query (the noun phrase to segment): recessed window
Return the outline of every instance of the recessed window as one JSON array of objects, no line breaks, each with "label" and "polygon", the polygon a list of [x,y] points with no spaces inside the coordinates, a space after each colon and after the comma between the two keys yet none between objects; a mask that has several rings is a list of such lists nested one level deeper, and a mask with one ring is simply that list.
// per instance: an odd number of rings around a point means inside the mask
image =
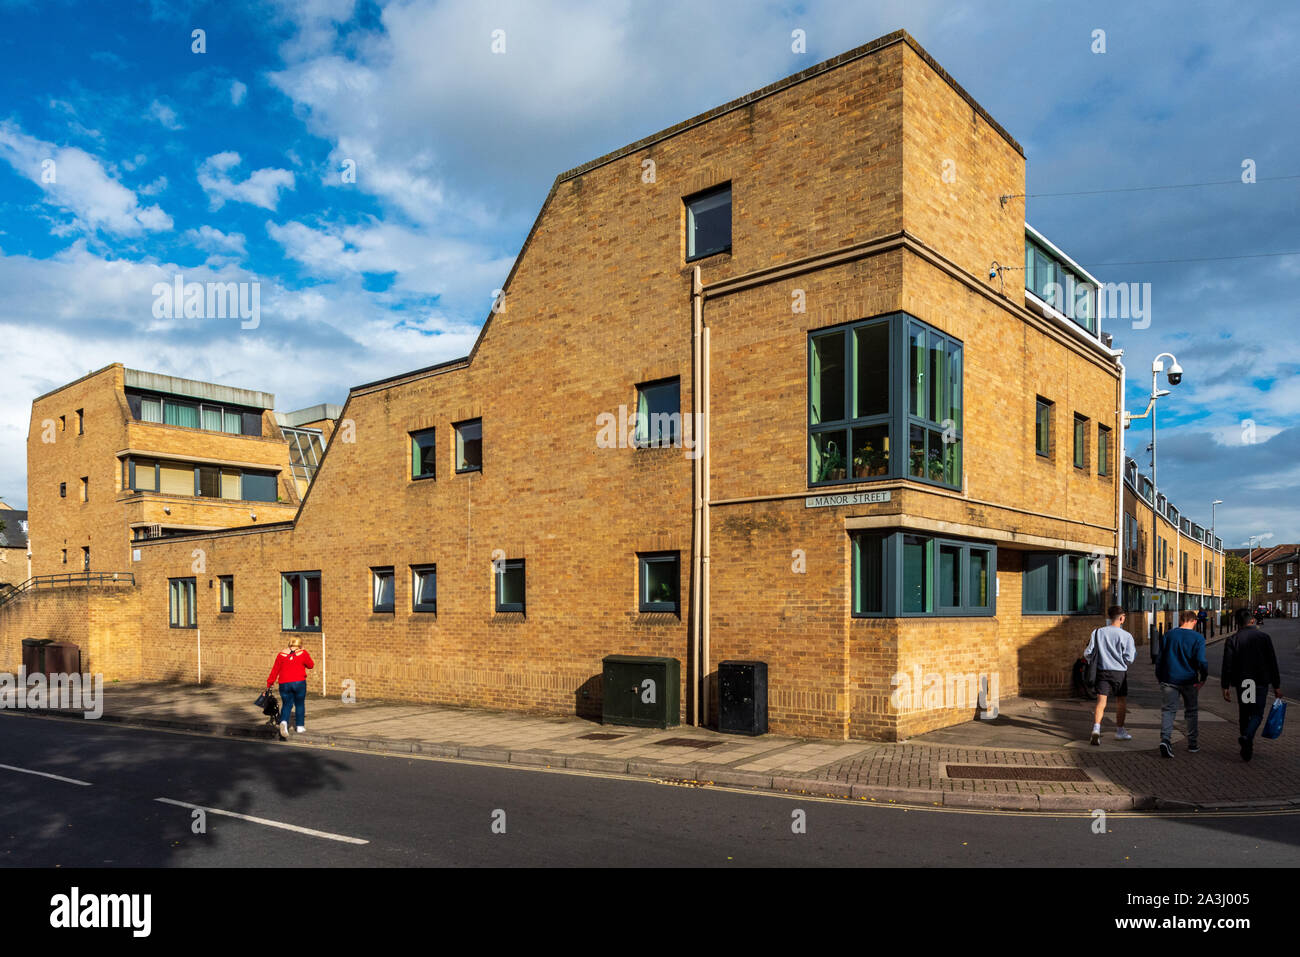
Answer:
[{"label": "recessed window", "polygon": [[1088,432],[1088,419],[1075,413],[1074,420],[1073,449],[1073,462],[1075,467],[1082,469],[1087,468],[1086,449],[1086,440]]},{"label": "recessed window", "polygon": [[79,409],[75,412],[77,428],[77,433],[80,435],[84,435],[84,409]]},{"label": "recessed window", "polygon": [[1053,403],[1041,397],[1036,398],[1036,453],[1043,457],[1050,457],[1051,451],[1051,420]]},{"label": "recessed window", "polygon": [[65,565],[67,564],[67,548],[61,550],[61,563]]},{"label": "recessed window", "polygon": [[83,559],[83,571],[90,572],[90,549],[87,545],[82,547]]},{"label": "recessed window", "polygon": [[673,378],[637,386],[637,415],[634,442],[638,447],[648,448],[680,447],[682,437],[680,407],[680,379]]},{"label": "recessed window", "polygon": [[88,502],[88,477],[81,477],[80,482],[80,502]]},{"label": "recessed window", "polygon": [[282,573],[282,629],[289,631],[321,631],[321,577],[319,572]]},{"label": "recessed window", "polygon": [[424,565],[422,566],[412,566],[412,611],[417,612],[437,612],[437,594],[436,565]]},{"label": "recessed window", "polygon": [[392,613],[395,609],[395,573],[392,567],[371,568],[372,574],[373,611],[377,613]]},{"label": "recessed window", "polygon": [[676,614],[680,612],[680,552],[659,552],[639,555],[639,611],[644,612],[663,612]]},{"label": "recessed window", "polygon": [[171,628],[196,628],[196,578],[184,578],[182,579],[169,579],[169,624]]},{"label": "recessed window", "polygon": [[1110,476],[1110,452],[1111,431],[1108,427],[1099,425],[1098,429],[1097,450],[1097,475],[1102,476]]},{"label": "recessed window", "polygon": [[900,532],[862,532],[853,534],[852,613],[855,617],[944,616],[981,616],[994,614],[996,547],[987,544]]},{"label": "recessed window", "polygon": [[474,419],[455,425],[456,439],[456,469],[457,473],[478,471],[482,470],[482,419]]},{"label": "recessed window", "polygon": [[1022,588],[1022,609],[1025,614],[1100,614],[1101,594],[1101,561],[1090,556],[1070,553],[1048,553],[1032,552],[1025,555]]},{"label": "recessed window", "polygon": [[66,498],[66,483],[59,483],[59,496],[62,498]]},{"label": "recessed window", "polygon": [[731,188],[728,184],[686,199],[687,229],[687,262],[730,250],[732,226],[731,205]]},{"label": "recessed window", "polygon": [[221,612],[226,613],[234,612],[234,589],[233,576],[219,576],[219,607]]},{"label": "recessed window", "polygon": [[434,478],[436,458],[435,429],[410,432],[411,447],[412,479]]},{"label": "recessed window", "polygon": [[61,415],[58,420],[60,432],[66,431],[66,416]]},{"label": "recessed window", "polygon": [[525,559],[509,560],[503,559],[495,562],[496,596],[495,608],[498,613],[514,612],[523,613],[525,609]]}]

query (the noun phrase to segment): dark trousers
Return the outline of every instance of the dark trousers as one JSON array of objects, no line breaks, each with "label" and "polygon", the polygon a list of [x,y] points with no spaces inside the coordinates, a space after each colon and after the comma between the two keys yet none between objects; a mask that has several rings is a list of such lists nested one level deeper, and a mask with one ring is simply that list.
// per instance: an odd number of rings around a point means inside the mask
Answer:
[{"label": "dark trousers", "polygon": [[282,698],[282,704],[281,719],[282,723],[295,724],[292,719],[296,714],[296,726],[304,726],[305,720],[306,680],[289,683],[281,683],[279,686]]},{"label": "dark trousers", "polygon": [[1245,703],[1241,701],[1241,692],[1238,688],[1239,727],[1241,736],[1251,742],[1263,721],[1266,711],[1268,695],[1267,686],[1257,686],[1257,700],[1252,703]]}]

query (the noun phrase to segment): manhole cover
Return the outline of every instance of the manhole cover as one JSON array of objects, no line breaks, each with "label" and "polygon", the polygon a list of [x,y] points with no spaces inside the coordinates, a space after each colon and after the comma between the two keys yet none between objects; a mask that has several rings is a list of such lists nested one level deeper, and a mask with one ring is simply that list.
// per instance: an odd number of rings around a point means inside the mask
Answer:
[{"label": "manhole cover", "polygon": [[626,736],[625,734],[596,732],[592,733],[586,734],[579,736],[579,740],[611,740],[620,738]]},{"label": "manhole cover", "polygon": [[967,779],[1047,781],[1091,783],[1091,779],[1083,769],[1024,766],[1004,766],[947,765],[948,778]]},{"label": "manhole cover", "polygon": [[703,749],[709,748],[720,744],[721,742],[681,737],[663,739],[653,743],[660,746],[682,746]]}]

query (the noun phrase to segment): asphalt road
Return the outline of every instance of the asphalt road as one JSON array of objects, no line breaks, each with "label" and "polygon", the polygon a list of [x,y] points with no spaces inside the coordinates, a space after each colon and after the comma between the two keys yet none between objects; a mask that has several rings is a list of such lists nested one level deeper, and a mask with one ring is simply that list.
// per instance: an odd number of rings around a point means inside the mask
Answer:
[{"label": "asphalt road", "polygon": [[[271,742],[255,742],[125,728],[104,723],[3,714],[0,725],[0,866],[80,867],[625,866],[920,866],[1207,867],[1294,866],[1300,841],[1300,813],[1208,814],[1181,817],[1109,814],[1102,834],[1090,816],[914,809],[676,785],[604,776],[376,755]],[[204,833],[193,833],[193,806],[207,808]],[[794,833],[795,812],[803,812],[807,833]]]}]

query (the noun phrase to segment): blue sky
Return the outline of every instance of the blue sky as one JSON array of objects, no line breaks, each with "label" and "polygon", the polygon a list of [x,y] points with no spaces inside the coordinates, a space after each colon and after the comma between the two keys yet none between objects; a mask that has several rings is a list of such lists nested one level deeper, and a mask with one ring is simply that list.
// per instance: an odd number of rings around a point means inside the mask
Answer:
[{"label": "blue sky", "polygon": [[[1300,256],[1136,265],[1106,264],[1300,251],[1300,179],[1269,180],[1299,173],[1300,8],[1230,3],[1042,3],[831,2],[806,4],[613,0],[597,3],[310,0],[296,3],[69,2],[0,0],[0,338],[7,380],[0,412],[0,495],[19,508],[25,501],[25,446],[31,398],[110,362],[273,392],[281,409],[344,399],[348,386],[467,353],[556,173],[903,26],[1026,148],[1030,221],[1104,281],[1151,283],[1151,326],[1111,325],[1130,371],[1130,407],[1142,405],[1155,353],[1175,351],[1187,376],[1160,410],[1161,485],[1189,516],[1208,523],[1210,499],[1222,498],[1217,527],[1231,545],[1257,533],[1275,542],[1300,540],[1299,482]],[[260,281],[262,324],[155,319],[151,287],[179,272],[188,280]],[[1239,179],[1244,159],[1255,161],[1256,184],[1034,198],[1036,194]],[[491,54],[491,33],[505,30],[506,54]],[[791,52],[793,29],[806,31],[807,53]],[[1131,453],[1148,441],[1140,425],[1129,433]],[[43,160],[55,159],[56,182],[42,183]],[[203,29],[206,52],[193,52],[192,30]],[[1096,29],[1105,30],[1106,52],[1093,53]]]}]

